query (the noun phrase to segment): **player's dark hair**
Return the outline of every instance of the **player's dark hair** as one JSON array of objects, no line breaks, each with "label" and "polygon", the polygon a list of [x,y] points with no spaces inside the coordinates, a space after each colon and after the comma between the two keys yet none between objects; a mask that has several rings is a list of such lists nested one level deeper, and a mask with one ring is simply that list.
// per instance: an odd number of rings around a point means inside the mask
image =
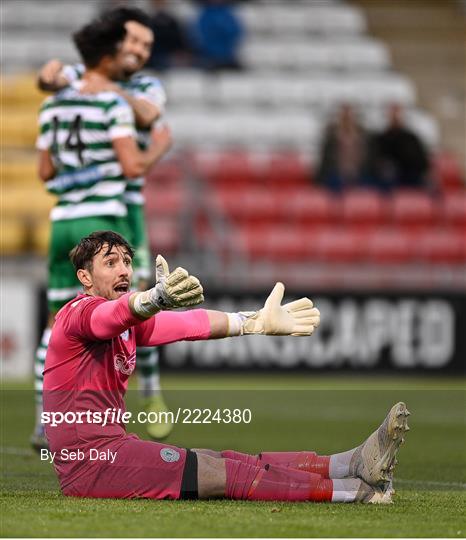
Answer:
[{"label": "player's dark hair", "polygon": [[106,254],[110,253],[114,247],[123,247],[132,259],[134,255],[134,250],[123,236],[113,231],[105,230],[103,231],[97,231],[92,233],[88,236],[81,239],[79,243],[70,251],[69,256],[76,271],[80,269],[92,270],[93,257],[98,254],[105,246],[107,247]]},{"label": "player's dark hair", "polygon": [[100,16],[101,19],[106,21],[110,24],[120,26],[129,21],[133,21],[149,28],[151,27],[151,20],[148,14],[139,8],[133,7],[126,7],[122,6],[104,11]]},{"label": "player's dark hair", "polygon": [[105,56],[115,56],[117,52],[119,44],[124,40],[126,34],[126,30],[123,22],[119,23],[101,18],[99,18],[86,25],[77,32],[73,34],[73,40],[81,56],[83,63],[89,68],[95,68]]}]

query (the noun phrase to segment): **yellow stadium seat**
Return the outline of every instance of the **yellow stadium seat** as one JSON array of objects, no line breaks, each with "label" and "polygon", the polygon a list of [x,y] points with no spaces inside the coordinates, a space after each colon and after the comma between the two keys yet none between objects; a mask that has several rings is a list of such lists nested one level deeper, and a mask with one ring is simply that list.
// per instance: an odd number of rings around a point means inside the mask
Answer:
[{"label": "yellow stadium seat", "polygon": [[2,118],[1,143],[3,147],[20,147],[33,148],[38,134],[37,119],[37,110],[31,109],[9,108],[2,108],[1,114]]},{"label": "yellow stadium seat", "polygon": [[36,74],[26,74],[24,75],[14,75],[2,77],[0,81],[3,107],[16,106],[22,106],[39,107],[40,104],[47,95],[37,89],[36,84]]},{"label": "yellow stadium seat", "polygon": [[41,185],[41,181],[38,177],[36,160],[29,158],[25,161],[20,161],[18,158],[11,161],[7,158],[3,160],[0,170],[2,186],[17,186],[35,184]]},{"label": "yellow stadium seat", "polygon": [[50,221],[47,219],[40,219],[36,225],[33,229],[32,234],[32,244],[34,252],[39,255],[47,255],[48,250],[49,246],[50,228]]},{"label": "yellow stadium seat", "polygon": [[21,217],[6,217],[2,215],[0,227],[0,252],[2,256],[7,255],[17,255],[22,253],[27,247],[27,224]]},{"label": "yellow stadium seat", "polygon": [[44,218],[48,217],[49,213],[55,202],[55,197],[49,194],[45,191],[44,187],[37,183],[37,187],[33,186],[2,186],[1,209],[2,216],[11,217],[20,216],[31,219]]}]

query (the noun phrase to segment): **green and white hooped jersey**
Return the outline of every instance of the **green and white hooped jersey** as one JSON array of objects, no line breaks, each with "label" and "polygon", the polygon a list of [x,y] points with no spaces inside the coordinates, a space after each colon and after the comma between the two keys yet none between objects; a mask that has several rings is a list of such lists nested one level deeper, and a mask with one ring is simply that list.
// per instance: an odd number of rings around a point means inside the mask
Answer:
[{"label": "green and white hooped jersey", "polygon": [[113,91],[89,95],[79,93],[79,81],[43,101],[39,117],[40,134],[37,141],[37,149],[42,150],[49,150],[57,170],[57,175],[46,183],[47,189],[58,196],[58,202],[51,212],[52,221],[104,215],[125,216],[127,212],[124,198],[127,182],[112,145],[112,139],[129,136],[136,136],[132,109],[126,101]]},{"label": "green and white hooped jersey", "polygon": [[[138,99],[145,99],[157,107],[163,115],[167,99],[167,97],[160,80],[154,77],[142,74],[136,74],[127,81],[122,81],[118,83],[125,92]],[[123,198],[126,204],[140,205],[144,205],[144,197],[142,191],[144,184],[144,177],[137,177],[139,178],[128,179],[126,189]],[[71,83],[75,81],[80,80],[85,71],[84,64],[65,65],[62,71],[62,75]],[[141,150],[146,150],[150,143],[150,128],[144,129],[140,128],[136,128],[138,144]]]}]

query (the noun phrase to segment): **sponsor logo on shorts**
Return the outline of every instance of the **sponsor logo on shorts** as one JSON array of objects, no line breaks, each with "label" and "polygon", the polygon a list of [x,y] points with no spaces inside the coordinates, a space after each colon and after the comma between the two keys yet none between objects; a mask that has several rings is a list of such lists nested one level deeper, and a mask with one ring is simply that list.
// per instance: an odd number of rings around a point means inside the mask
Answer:
[{"label": "sponsor logo on shorts", "polygon": [[176,462],[180,459],[180,453],[176,450],[172,448],[169,448],[165,447],[167,448],[162,448],[160,451],[160,455],[161,457],[164,461],[169,463]]},{"label": "sponsor logo on shorts", "polygon": [[117,353],[114,357],[114,366],[115,370],[119,371],[125,375],[130,375],[134,370],[136,362],[136,357],[134,353],[129,359],[123,353]]}]

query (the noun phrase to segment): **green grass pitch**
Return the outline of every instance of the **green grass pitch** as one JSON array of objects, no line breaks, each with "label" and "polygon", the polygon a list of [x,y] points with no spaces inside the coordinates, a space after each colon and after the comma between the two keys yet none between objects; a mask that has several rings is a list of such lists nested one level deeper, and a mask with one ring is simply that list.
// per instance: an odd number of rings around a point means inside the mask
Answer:
[{"label": "green grass pitch", "polygon": [[[356,446],[379,424],[392,404],[400,400],[406,401],[412,413],[410,420],[411,431],[401,449],[395,476],[395,504],[387,506],[297,503],[264,503],[216,500],[208,501],[96,500],[62,497],[52,467],[30,451],[28,441],[33,423],[33,395],[28,384],[3,384],[2,401],[1,455],[2,487],[1,536],[21,537],[332,537],[464,537],[466,530],[466,442],[465,421],[466,407],[464,378],[446,379],[399,377],[318,377],[314,374],[265,376],[256,374],[226,375],[166,376],[163,380],[170,407],[235,407],[252,409],[251,424],[178,425],[168,442],[182,446],[221,449],[230,448],[253,453],[263,450],[314,450],[320,453],[333,453]],[[129,409],[137,410],[136,392],[129,392]],[[144,435],[144,427],[137,425],[129,429]]]}]

